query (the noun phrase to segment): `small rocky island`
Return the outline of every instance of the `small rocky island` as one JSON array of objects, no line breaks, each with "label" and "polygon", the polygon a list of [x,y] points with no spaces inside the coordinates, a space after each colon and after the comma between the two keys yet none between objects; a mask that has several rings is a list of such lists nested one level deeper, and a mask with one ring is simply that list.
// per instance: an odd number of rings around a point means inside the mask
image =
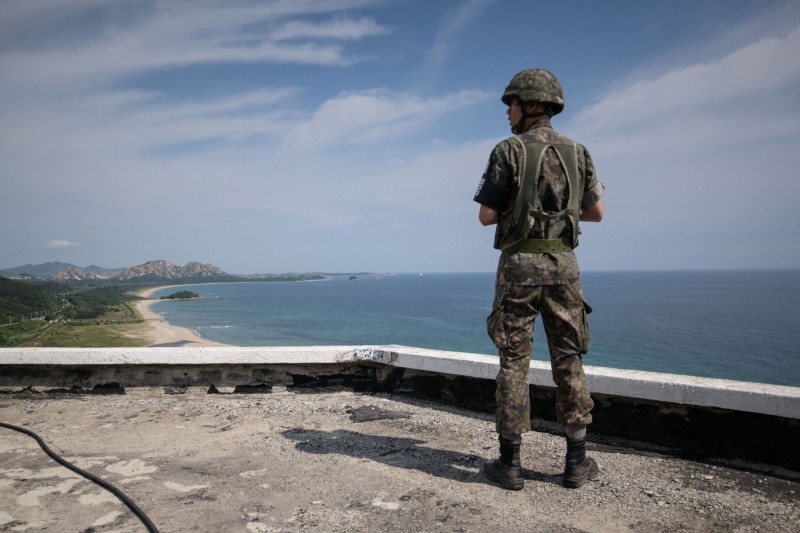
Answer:
[{"label": "small rocky island", "polygon": [[181,291],[165,296],[161,296],[160,299],[164,300],[168,299],[171,300],[175,300],[198,299],[200,296],[196,293],[188,291]]}]

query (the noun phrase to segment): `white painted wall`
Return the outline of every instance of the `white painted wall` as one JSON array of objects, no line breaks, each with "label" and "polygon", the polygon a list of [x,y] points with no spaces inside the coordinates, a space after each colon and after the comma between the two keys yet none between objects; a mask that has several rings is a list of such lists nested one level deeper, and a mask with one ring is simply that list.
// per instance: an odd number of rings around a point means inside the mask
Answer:
[{"label": "white painted wall", "polygon": [[[498,372],[499,360],[494,356],[433,350],[395,345],[385,346],[216,347],[77,348],[0,348],[0,367],[8,365],[40,366],[48,368],[61,366],[158,365],[231,365],[324,364],[366,361],[422,371],[493,380]],[[585,370],[592,393],[707,407],[713,407],[800,419],[800,387],[791,387],[659,373],[586,366]],[[532,360],[529,378],[530,384],[553,387],[549,363]]]}]

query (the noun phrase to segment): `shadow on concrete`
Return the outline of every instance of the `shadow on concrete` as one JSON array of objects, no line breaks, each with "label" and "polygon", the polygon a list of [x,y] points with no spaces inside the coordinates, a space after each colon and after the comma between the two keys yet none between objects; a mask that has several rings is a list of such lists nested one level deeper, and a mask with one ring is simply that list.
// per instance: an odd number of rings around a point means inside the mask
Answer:
[{"label": "shadow on concrete", "polygon": [[147,347],[180,347],[196,343],[193,341],[182,340],[178,341],[157,344],[153,344]]},{"label": "shadow on concrete", "polygon": [[[291,440],[297,441],[296,448],[300,451],[317,454],[337,454],[376,461],[394,467],[417,470],[430,475],[461,482],[495,485],[481,475],[480,470],[486,461],[485,458],[470,454],[427,447],[425,441],[413,438],[378,436],[347,430],[325,431],[299,428],[283,431],[282,435]],[[554,476],[525,469],[522,474],[526,480],[535,481],[560,485],[561,476]]]}]

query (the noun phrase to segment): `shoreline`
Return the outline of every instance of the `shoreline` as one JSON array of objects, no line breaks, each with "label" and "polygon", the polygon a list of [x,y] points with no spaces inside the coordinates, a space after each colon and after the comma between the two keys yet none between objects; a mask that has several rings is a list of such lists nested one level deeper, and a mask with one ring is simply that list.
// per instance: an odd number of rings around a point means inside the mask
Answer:
[{"label": "shoreline", "polygon": [[140,333],[144,339],[150,341],[149,347],[173,347],[177,346],[202,347],[208,347],[212,346],[221,347],[232,345],[206,339],[202,337],[196,332],[188,328],[174,325],[168,322],[160,315],[151,310],[151,306],[159,300],[151,298],[152,294],[158,290],[178,286],[176,285],[167,285],[163,286],[152,287],[136,292],[138,296],[145,299],[132,302],[144,321],[144,330]]}]

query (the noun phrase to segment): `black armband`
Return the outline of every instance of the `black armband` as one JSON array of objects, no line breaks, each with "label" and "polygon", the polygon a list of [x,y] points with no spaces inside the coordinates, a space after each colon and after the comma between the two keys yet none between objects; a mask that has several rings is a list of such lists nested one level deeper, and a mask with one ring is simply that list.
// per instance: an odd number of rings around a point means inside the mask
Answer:
[{"label": "black armband", "polygon": [[474,201],[500,212],[505,211],[508,206],[510,191],[488,179],[485,175],[481,180],[474,197]]}]

